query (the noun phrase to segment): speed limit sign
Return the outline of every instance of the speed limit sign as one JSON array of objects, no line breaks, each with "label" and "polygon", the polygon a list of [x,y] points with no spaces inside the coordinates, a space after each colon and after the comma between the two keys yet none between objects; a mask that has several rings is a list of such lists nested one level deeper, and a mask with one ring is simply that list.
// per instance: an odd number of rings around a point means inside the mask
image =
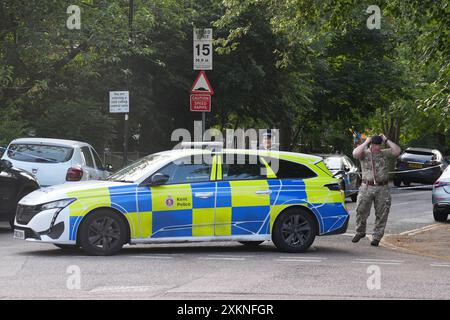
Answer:
[{"label": "speed limit sign", "polygon": [[211,28],[202,29],[198,28],[194,28],[193,41],[193,64],[194,70],[212,70],[213,50],[212,40],[213,40]]}]

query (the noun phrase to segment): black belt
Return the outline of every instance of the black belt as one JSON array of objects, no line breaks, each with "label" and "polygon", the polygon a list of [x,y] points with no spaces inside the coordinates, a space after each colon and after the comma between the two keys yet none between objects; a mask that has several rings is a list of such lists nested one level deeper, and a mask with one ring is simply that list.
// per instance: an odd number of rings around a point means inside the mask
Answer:
[{"label": "black belt", "polygon": [[374,183],[374,181],[363,180],[362,182],[365,184],[366,184],[370,186],[381,186],[388,185],[388,181],[378,182]]}]

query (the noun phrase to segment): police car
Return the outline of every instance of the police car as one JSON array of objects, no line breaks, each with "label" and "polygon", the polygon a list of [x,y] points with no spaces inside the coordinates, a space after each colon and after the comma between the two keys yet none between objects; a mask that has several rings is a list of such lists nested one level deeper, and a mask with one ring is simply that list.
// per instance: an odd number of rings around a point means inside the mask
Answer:
[{"label": "police car", "polygon": [[146,156],[114,174],[106,181],[87,181],[54,186],[34,191],[19,202],[16,215],[14,238],[37,242],[52,243],[61,248],[81,247],[90,255],[111,255],[116,253],[126,244],[191,242],[200,241],[237,241],[250,246],[271,240],[278,249],[287,252],[303,252],[310,247],[316,236],[338,234],[346,232],[349,219],[345,204],[343,191],[339,188],[339,180],[333,178],[320,157],[296,153],[248,150],[222,150],[218,151],[186,149],[167,151]]}]

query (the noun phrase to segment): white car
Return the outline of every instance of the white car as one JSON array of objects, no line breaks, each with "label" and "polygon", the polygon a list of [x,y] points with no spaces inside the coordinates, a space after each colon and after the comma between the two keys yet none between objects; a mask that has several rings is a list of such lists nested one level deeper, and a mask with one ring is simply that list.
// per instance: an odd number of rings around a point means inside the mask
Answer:
[{"label": "white car", "polygon": [[104,167],[100,158],[97,153],[89,144],[82,142],[66,140],[43,138],[22,138],[11,141],[2,158],[11,162],[14,167],[22,169],[31,173],[36,177],[42,187],[60,184],[70,181],[103,180],[109,176],[109,170]]}]

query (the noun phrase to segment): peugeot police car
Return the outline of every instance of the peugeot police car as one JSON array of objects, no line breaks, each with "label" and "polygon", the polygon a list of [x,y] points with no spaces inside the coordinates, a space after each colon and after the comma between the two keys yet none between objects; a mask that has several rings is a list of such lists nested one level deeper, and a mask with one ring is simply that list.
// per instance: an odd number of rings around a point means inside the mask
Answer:
[{"label": "peugeot police car", "polygon": [[107,181],[87,181],[54,186],[34,191],[19,202],[16,215],[14,237],[30,241],[52,243],[61,248],[81,247],[90,255],[111,255],[116,253],[126,244],[190,242],[199,241],[238,241],[245,245],[257,245],[265,241],[272,241],[278,249],[288,252],[303,252],[310,247],[316,236],[338,234],[346,232],[349,219],[344,200],[344,194],[339,187],[339,181],[333,178],[320,157],[297,153],[248,150],[228,150],[214,151],[193,149],[167,151],[146,156],[114,174]]}]

